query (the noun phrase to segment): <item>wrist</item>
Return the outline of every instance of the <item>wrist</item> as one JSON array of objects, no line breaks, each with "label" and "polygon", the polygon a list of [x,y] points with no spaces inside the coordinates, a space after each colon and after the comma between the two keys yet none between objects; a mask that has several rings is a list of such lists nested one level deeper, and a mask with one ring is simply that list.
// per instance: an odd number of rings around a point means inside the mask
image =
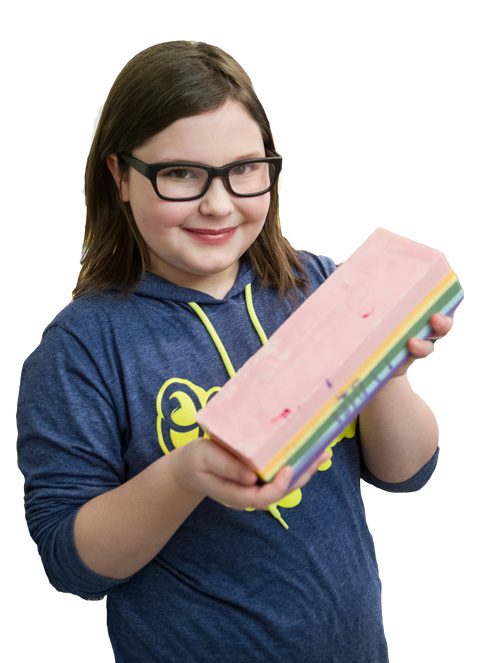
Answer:
[{"label": "wrist", "polygon": [[406,374],[395,374],[375,393],[370,402],[371,403],[385,401],[390,398],[399,398],[399,395],[410,390],[410,384]]},{"label": "wrist", "polygon": [[192,499],[196,499],[198,504],[206,495],[194,478],[197,474],[195,458],[197,443],[201,443],[199,439],[192,441],[185,446],[177,448],[169,454],[170,473],[171,479],[177,489]]}]

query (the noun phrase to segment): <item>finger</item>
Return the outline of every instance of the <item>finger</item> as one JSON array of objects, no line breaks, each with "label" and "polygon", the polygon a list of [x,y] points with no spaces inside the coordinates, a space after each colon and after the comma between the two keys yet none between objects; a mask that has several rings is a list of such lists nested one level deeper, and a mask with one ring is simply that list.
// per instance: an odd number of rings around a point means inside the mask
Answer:
[{"label": "finger", "polygon": [[290,486],[294,471],[291,466],[287,466],[280,469],[275,476],[273,480],[261,486],[257,486],[255,489],[255,493],[253,496],[253,504],[250,505],[258,509],[265,509],[271,504],[278,501],[292,490]]},{"label": "finger", "polygon": [[247,487],[241,488],[240,494],[234,492],[234,494],[240,501],[242,508],[248,507],[252,507],[256,509],[266,509],[269,505],[278,501],[291,491],[290,484],[293,474],[293,468],[289,467],[281,468],[272,481],[251,487]]},{"label": "finger", "polygon": [[453,325],[453,320],[451,317],[441,314],[434,314],[430,320],[430,324],[432,332],[431,335],[432,338],[441,338],[449,332]]},{"label": "finger", "polygon": [[203,471],[229,481],[242,485],[252,486],[256,484],[257,480],[257,475],[243,462],[237,458],[218,444],[210,440],[201,440],[203,456]]},{"label": "finger", "polygon": [[[423,358],[431,354],[434,350],[434,345],[431,340],[416,338],[418,337],[414,337],[409,340],[407,347],[409,351],[414,359]],[[408,364],[412,363],[412,359],[410,363]]]},{"label": "finger", "polygon": [[408,349],[413,358],[422,358],[427,356],[433,352],[433,346],[436,341],[446,335],[453,325],[453,320],[448,316],[440,314],[433,314],[430,319],[430,323],[431,331],[430,336],[426,339],[420,339],[416,337],[411,338],[408,344]]},{"label": "finger", "polygon": [[250,507],[257,509],[265,509],[271,504],[280,500],[283,496],[289,492],[288,488],[293,472],[292,468],[282,468],[272,481],[263,485],[245,486],[229,481],[220,477],[211,475],[208,481],[209,485],[209,490],[208,494],[217,501],[229,507],[239,509],[244,509]]}]

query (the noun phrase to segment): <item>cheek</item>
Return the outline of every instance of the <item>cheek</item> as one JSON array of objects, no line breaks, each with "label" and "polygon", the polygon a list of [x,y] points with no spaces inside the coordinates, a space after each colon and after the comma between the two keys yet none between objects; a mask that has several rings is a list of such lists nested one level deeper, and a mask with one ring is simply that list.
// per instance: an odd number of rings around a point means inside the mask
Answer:
[{"label": "cheek", "polygon": [[270,206],[270,195],[268,194],[264,196],[258,196],[254,198],[243,199],[242,208],[242,213],[244,217],[253,222],[258,223],[264,223],[266,217]]},{"label": "cheek", "polygon": [[131,202],[132,211],[138,227],[150,232],[153,231],[166,231],[174,228],[184,223],[192,211],[190,203],[175,203],[161,200],[156,198],[156,200],[146,203],[142,201],[135,205]]}]

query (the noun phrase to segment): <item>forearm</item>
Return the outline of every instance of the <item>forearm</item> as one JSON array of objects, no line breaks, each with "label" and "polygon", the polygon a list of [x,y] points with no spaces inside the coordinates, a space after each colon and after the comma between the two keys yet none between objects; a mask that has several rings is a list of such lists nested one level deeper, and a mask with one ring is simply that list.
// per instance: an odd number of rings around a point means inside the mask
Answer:
[{"label": "forearm", "polygon": [[202,500],[204,496],[184,491],[174,479],[172,464],[180,462],[180,448],[155,462],[136,476],[117,488],[102,494],[84,504],[77,515],[74,530],[75,543],[79,556],[86,565],[97,574],[116,579],[126,578],[134,574],[154,558],[184,521]]},{"label": "forearm", "polygon": [[244,463],[211,440],[198,438],[155,462],[135,477],[119,487],[96,497],[83,505],[76,517],[74,534],[77,551],[84,564],[97,574],[115,579],[123,579],[132,575],[152,560],[206,495],[230,508],[243,509],[248,507],[263,509],[279,500],[294,488],[302,487],[315,473],[318,465],[329,457],[326,453],[291,487],[290,482],[294,470],[290,467],[282,468],[271,481],[263,485],[258,484],[256,474]]},{"label": "forearm", "polygon": [[362,411],[359,418],[363,458],[371,473],[381,480],[392,483],[396,483],[406,480],[415,474],[434,455],[438,442],[438,432],[436,420],[431,410],[419,396],[413,392],[406,376],[402,375],[391,379]]}]

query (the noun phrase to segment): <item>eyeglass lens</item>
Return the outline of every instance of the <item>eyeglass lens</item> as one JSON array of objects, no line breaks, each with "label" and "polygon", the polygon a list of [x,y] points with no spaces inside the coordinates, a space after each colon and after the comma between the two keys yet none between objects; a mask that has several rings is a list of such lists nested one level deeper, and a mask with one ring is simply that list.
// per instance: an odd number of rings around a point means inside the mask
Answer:
[{"label": "eyeglass lens", "polygon": [[[201,167],[177,166],[164,168],[158,170],[156,182],[159,193],[168,198],[187,198],[200,195],[206,186],[209,172]],[[236,194],[243,195],[255,195],[266,191],[274,181],[275,171],[274,164],[258,161],[244,164],[238,164],[229,171],[228,176],[231,190]]]}]

